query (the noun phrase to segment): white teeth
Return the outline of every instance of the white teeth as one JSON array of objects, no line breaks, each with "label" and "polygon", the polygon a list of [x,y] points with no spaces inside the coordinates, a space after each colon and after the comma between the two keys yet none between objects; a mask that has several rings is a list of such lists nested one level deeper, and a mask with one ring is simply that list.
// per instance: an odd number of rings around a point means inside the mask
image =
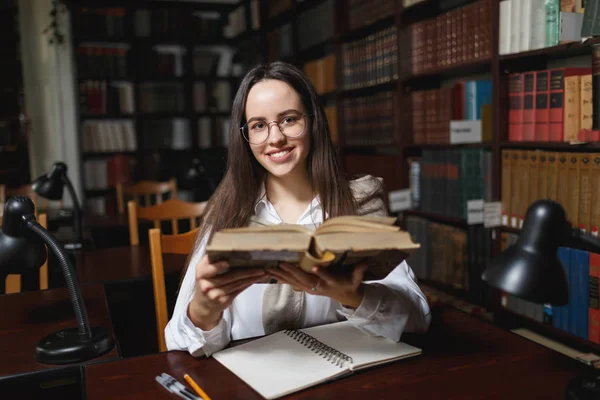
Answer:
[{"label": "white teeth", "polygon": [[286,155],[291,151],[289,150],[285,150],[275,153],[273,153],[269,154],[270,157],[275,158],[280,158]]}]

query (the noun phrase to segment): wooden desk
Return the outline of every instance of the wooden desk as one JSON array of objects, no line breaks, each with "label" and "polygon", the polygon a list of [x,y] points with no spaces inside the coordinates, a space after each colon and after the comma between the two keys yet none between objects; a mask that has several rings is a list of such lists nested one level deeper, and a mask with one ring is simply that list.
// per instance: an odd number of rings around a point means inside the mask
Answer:
[{"label": "wooden desk", "polygon": [[[152,274],[149,247],[141,245],[139,246],[126,246],[80,252],[76,253],[76,267],[80,281],[83,283],[107,283],[147,279],[151,279]],[[182,271],[185,265],[186,255],[168,254],[163,255],[165,274]]]},{"label": "wooden desk", "polygon": [[[66,289],[53,289],[4,295],[0,296],[0,352],[2,361],[0,363],[0,376],[4,376],[62,367],[62,366],[42,364],[35,361],[34,354],[37,343],[46,335],[60,330],[77,326],[75,317],[69,297]],[[81,289],[91,326],[104,326],[114,337],[111,319],[109,313],[105,295],[102,285],[83,285]],[[116,345],[110,352],[92,362],[119,358]]]},{"label": "wooden desk", "polygon": [[[287,397],[293,399],[328,399],[332,398],[355,399],[373,398],[382,399],[431,399],[435,398],[448,399],[513,399],[524,398],[563,399],[567,383],[585,368],[582,364],[553,351],[456,310],[448,308],[436,309],[430,331],[424,335],[405,335],[404,340],[423,349],[423,355],[358,372],[351,376],[314,387]],[[169,352],[143,357],[85,366],[85,383],[88,400],[103,399],[112,395],[130,399],[174,399],[153,378],[164,371],[184,383],[183,374],[188,372],[213,399],[262,399],[259,395],[214,359],[196,359],[183,352]]]}]

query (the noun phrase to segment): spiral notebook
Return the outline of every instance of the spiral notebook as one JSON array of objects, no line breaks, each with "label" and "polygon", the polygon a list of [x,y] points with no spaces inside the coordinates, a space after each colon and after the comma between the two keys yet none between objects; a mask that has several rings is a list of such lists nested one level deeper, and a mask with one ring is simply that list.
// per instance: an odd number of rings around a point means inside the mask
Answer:
[{"label": "spiral notebook", "polygon": [[213,357],[236,375],[266,399],[274,399],[350,374],[354,371],[421,354],[421,349],[402,342],[396,342],[384,338],[365,335],[345,321],[336,323],[298,330],[286,330],[234,347],[214,353]]}]

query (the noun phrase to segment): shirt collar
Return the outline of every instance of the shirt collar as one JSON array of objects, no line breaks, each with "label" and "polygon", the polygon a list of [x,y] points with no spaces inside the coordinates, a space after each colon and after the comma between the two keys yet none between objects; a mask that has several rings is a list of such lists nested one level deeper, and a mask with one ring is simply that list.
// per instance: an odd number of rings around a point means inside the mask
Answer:
[{"label": "shirt collar", "polygon": [[[255,203],[254,209],[256,215],[261,207],[266,207],[269,201],[267,199],[265,183],[264,181],[260,184],[259,194]],[[322,208],[319,195],[316,195],[313,199],[308,208],[307,212],[312,211],[313,215],[316,212],[321,213]]]}]

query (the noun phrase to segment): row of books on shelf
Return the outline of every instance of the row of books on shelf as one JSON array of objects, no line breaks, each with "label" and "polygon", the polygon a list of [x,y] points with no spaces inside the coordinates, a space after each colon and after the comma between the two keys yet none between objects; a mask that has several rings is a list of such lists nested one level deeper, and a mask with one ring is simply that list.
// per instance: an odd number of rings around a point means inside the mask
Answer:
[{"label": "row of books on shelf", "polygon": [[298,15],[297,24],[297,28],[298,46],[301,51],[324,42],[333,39],[335,35],[335,21],[334,16],[336,12],[334,8],[334,0],[326,0]]},{"label": "row of books on shelf", "polygon": [[486,305],[489,300],[489,290],[487,285],[482,281],[481,276],[492,255],[492,246],[491,229],[487,229],[480,225],[473,225],[464,229],[430,221],[421,217],[407,216],[405,220],[407,230],[415,242],[420,244],[421,248],[406,260],[418,279],[430,281],[463,291],[470,300],[479,305]]},{"label": "row of books on shelf", "polygon": [[[228,14],[228,24],[223,29],[223,35],[228,38],[233,38],[245,32],[249,29],[247,23],[246,6],[244,2],[241,2],[240,5]],[[250,29],[255,30],[260,30],[260,4],[259,0],[250,0],[249,7],[250,5]]]},{"label": "row of books on shelf", "polygon": [[294,50],[293,43],[292,23],[287,23],[268,32],[267,37],[267,51],[270,59],[284,59],[292,56]]},{"label": "row of books on shelf", "polygon": [[555,69],[509,74],[509,111],[508,116],[510,141],[570,142],[587,141],[594,138],[586,137],[585,130],[591,130],[594,116],[593,81],[591,68],[557,68]]},{"label": "row of books on shelf", "polygon": [[109,120],[95,121],[87,120],[82,123],[81,135],[81,144],[83,152],[104,152],[135,151],[137,148],[137,140],[135,128],[133,121],[129,120]]},{"label": "row of books on shelf", "polygon": [[334,54],[305,63],[303,67],[304,72],[311,81],[315,89],[318,94],[324,94],[331,93],[336,91],[336,59]]},{"label": "row of books on shelf", "polygon": [[[448,87],[412,92],[410,96],[411,106],[406,109],[411,112],[413,139],[414,143],[420,144],[424,143],[441,144],[450,143],[450,122],[454,120],[481,120],[492,117],[485,114],[490,112],[492,100],[492,85],[490,80],[469,80],[467,81],[459,81]],[[483,128],[482,141],[491,139],[491,130]],[[487,128],[487,124],[482,124]]]},{"label": "row of books on shelf", "polygon": [[[567,276],[569,293],[569,301],[567,305],[561,306],[542,305],[518,298],[509,294],[503,294],[502,301],[503,306],[513,312],[552,326],[555,328],[595,343],[600,344],[600,325],[599,288],[598,284],[600,277],[600,255],[585,251],[563,247],[559,247],[557,254]],[[501,242],[502,250],[515,243],[518,235],[504,232],[501,236]]]},{"label": "row of books on shelf", "polygon": [[354,30],[384,18],[394,15],[395,9],[395,0],[375,0],[367,2],[360,0],[349,0],[348,9],[348,27],[350,30]]},{"label": "row of books on shelf", "polygon": [[396,110],[393,92],[388,91],[368,96],[352,98],[346,98],[342,100],[343,110],[343,118],[342,122],[345,144],[352,145],[373,145],[394,144],[395,109]]},{"label": "row of books on shelf", "polygon": [[193,87],[194,105],[195,112],[228,112],[230,109],[232,100],[231,85],[228,81],[214,81],[210,83],[202,82],[196,82]]},{"label": "row of books on shelf", "polygon": [[134,22],[134,29],[136,37],[154,37],[162,39],[169,38],[212,39],[217,39],[223,36],[221,15],[217,12],[199,11],[190,12],[186,10],[168,9],[139,9],[135,11]]},{"label": "row of books on shelf", "polygon": [[91,37],[98,36],[104,38],[117,39],[126,37],[126,12],[125,8],[113,7],[115,8],[89,8],[83,7],[74,22],[77,31],[81,37]]},{"label": "row of books on shelf", "polygon": [[380,31],[361,39],[343,44],[341,53],[342,61],[341,71],[342,71],[341,81],[343,89],[355,89],[392,81],[398,79],[398,71],[397,67],[398,59],[397,31],[395,26]]},{"label": "row of books on shelf", "polygon": [[[175,45],[157,45],[153,47],[137,47],[132,51],[128,45],[118,45],[85,44],[76,48],[76,53],[79,76],[83,79],[102,77],[117,79],[130,79],[134,76],[151,79],[156,77],[165,78],[185,76],[184,57],[187,52],[186,48]],[[197,46],[193,48],[192,59],[192,71],[195,76],[218,76],[227,77],[232,75],[234,50],[226,47]]]},{"label": "row of books on shelf", "polygon": [[492,32],[490,0],[481,0],[452,10],[432,19],[414,23],[403,32],[407,37],[402,41],[408,45],[410,57],[403,57],[404,62],[401,67],[409,74],[416,75],[426,73],[433,70],[490,59],[492,52]]},{"label": "row of books on shelf", "polygon": [[499,54],[501,55],[521,52],[554,46],[562,42],[561,36],[568,32],[577,31],[576,35],[580,35],[583,9],[576,11],[574,5],[576,1],[544,0],[530,0],[526,1],[514,0],[504,0],[499,3]]},{"label": "row of books on shelf", "polygon": [[86,190],[103,190],[116,187],[117,183],[123,184],[132,182],[133,178],[133,170],[135,162],[134,158],[124,155],[118,154],[101,160],[87,160],[83,163],[84,181]]},{"label": "row of books on shelf", "polygon": [[111,82],[109,83],[105,80],[87,80],[79,83],[79,100],[80,112],[84,114],[95,114],[118,113],[124,114],[133,113],[135,108],[134,101],[133,86],[131,82]]},{"label": "row of books on shelf", "polygon": [[83,45],[76,47],[75,52],[79,77],[85,79],[91,77],[102,77],[126,79],[128,75],[127,58],[128,46],[120,45]]},{"label": "row of books on shelf", "polygon": [[145,83],[140,84],[139,91],[140,111],[145,113],[160,112],[181,112],[185,111],[186,105],[185,96],[183,88],[183,83],[159,82]]},{"label": "row of books on shelf", "polygon": [[423,150],[421,157],[410,159],[410,179],[414,205],[418,209],[426,212],[458,219],[467,220],[467,208],[469,200],[478,200],[491,201],[492,179],[491,181],[492,161],[491,151],[481,149],[463,148],[463,149]]},{"label": "row of books on shelf", "polygon": [[588,232],[596,230],[600,225],[600,153],[584,153],[533,151],[505,149],[502,153],[501,188],[502,211],[505,225],[517,228],[521,227],[528,207],[531,203],[539,199],[547,198],[557,201],[564,207],[568,221],[575,227],[579,227]]}]

